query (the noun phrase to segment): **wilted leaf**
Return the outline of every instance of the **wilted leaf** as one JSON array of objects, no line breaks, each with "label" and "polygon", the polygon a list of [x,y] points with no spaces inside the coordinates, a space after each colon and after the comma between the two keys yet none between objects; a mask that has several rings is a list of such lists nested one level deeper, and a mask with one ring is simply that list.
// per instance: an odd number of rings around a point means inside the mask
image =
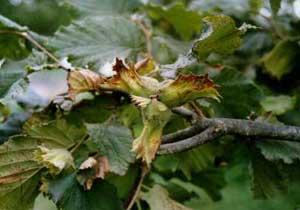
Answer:
[{"label": "wilted leaf", "polygon": [[285,75],[291,72],[291,71],[294,67],[298,56],[299,56],[299,49],[300,49],[295,42],[287,40],[282,40],[267,54],[264,56],[262,60],[266,69],[267,73],[274,77],[278,79],[280,79]]},{"label": "wilted leaf", "polygon": [[274,113],[275,115],[279,115],[283,114],[288,111],[293,109],[295,107],[296,103],[296,99],[297,98],[288,96],[282,95],[280,96],[271,96],[267,97],[263,100],[260,102],[262,107],[263,107],[264,111]]},{"label": "wilted leaf", "polygon": [[218,101],[220,96],[213,81],[209,79],[208,75],[203,76],[189,75],[179,75],[176,79],[172,81],[167,84],[160,90],[159,99],[168,106],[171,107],[179,106],[189,101],[194,100],[198,98],[210,98],[214,99]]},{"label": "wilted leaf", "polygon": [[89,67],[96,71],[107,62],[111,63],[116,57],[125,58],[138,52],[143,49],[142,33],[135,24],[121,17],[99,17],[95,18],[88,18],[76,22],[69,26],[63,28],[54,35],[56,36],[49,41],[48,46],[53,48],[56,50],[56,54],[61,57],[66,57],[75,58],[71,61],[76,65],[81,66],[89,65]]},{"label": "wilted leaf", "polygon": [[35,159],[42,165],[48,168],[50,173],[56,175],[60,173],[63,169],[71,167],[75,168],[73,157],[71,153],[68,150],[64,149],[49,149],[43,146],[39,146],[37,150],[35,152]]},{"label": "wilted leaf", "polygon": [[68,76],[69,94],[69,96],[73,99],[75,98],[77,94],[84,92],[91,91],[95,91],[99,90],[100,84],[103,83],[104,79],[100,77],[100,75],[92,71],[83,69],[84,70],[79,70],[71,71]]},{"label": "wilted leaf", "polygon": [[124,175],[128,168],[130,163],[134,162],[134,155],[131,151],[132,137],[129,129],[119,124],[114,124],[104,123],[102,124],[86,124],[88,132],[92,139],[96,147],[99,151],[100,155],[107,157],[110,167],[110,171],[120,175]]},{"label": "wilted leaf", "polygon": [[206,16],[203,20],[209,27],[203,32],[201,37],[194,43],[192,50],[194,55],[198,60],[202,60],[207,58],[211,53],[215,53],[219,54],[224,55],[232,54],[236,49],[240,47],[241,43],[241,37],[240,39],[241,32],[236,26],[234,20],[228,16],[222,15],[216,15],[212,16]]},{"label": "wilted leaf", "polygon": [[163,129],[169,120],[171,116],[171,112],[169,108],[164,104],[156,99],[157,98],[151,99],[134,96],[132,96],[132,100],[137,106],[141,108],[143,119],[143,123],[144,127],[139,137],[138,137],[133,141],[132,150],[137,153],[137,158],[141,158],[149,167],[154,158],[159,147],[161,143],[161,139],[163,131]]},{"label": "wilted leaf", "polygon": [[153,210],[191,210],[190,208],[186,207],[183,205],[170,198],[169,195],[168,191],[159,185],[154,185],[153,188],[151,188],[149,192],[145,193],[142,194],[142,199],[148,201],[146,202],[150,205],[150,209]]},{"label": "wilted leaf", "polygon": [[155,21],[165,21],[171,25],[175,30],[180,37],[185,40],[190,40],[194,34],[200,31],[202,27],[201,20],[201,16],[195,11],[187,10],[183,4],[179,3],[178,3],[168,7],[164,7],[157,5],[151,4],[147,6],[145,6],[149,16]]},{"label": "wilted leaf", "polygon": [[123,62],[123,61],[117,58],[116,61],[115,65],[113,66],[113,70],[117,73],[112,78],[108,79],[105,83],[101,85],[102,88],[107,89],[124,92],[132,95],[143,96],[149,96],[153,94],[158,91],[159,86],[159,82],[156,79],[139,75],[136,70],[134,66],[126,66]]},{"label": "wilted leaf", "polygon": [[80,166],[79,169],[84,173],[85,169],[86,171],[90,169],[94,172],[85,175],[83,173],[82,177],[84,183],[85,189],[90,190],[91,190],[93,184],[96,179],[104,179],[106,174],[110,172],[110,168],[108,160],[105,156],[99,156],[95,157],[90,157],[83,162]]},{"label": "wilted leaf", "polygon": [[115,187],[103,181],[95,183],[93,187],[90,191],[85,191],[81,185],[77,182],[76,178],[76,174],[72,174],[57,180],[50,181],[48,188],[48,192],[51,196],[52,200],[58,205],[58,207],[64,210],[123,210],[122,204],[120,200],[118,199],[117,194]]}]

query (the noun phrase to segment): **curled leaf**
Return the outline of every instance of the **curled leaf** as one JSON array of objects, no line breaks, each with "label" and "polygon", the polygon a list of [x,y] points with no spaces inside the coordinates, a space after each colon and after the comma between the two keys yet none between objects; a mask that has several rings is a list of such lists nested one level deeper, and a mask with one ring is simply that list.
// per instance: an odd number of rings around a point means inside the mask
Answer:
[{"label": "curled leaf", "polygon": [[133,100],[142,110],[143,122],[144,126],[141,135],[133,141],[133,146],[132,150],[137,153],[137,158],[140,158],[149,166],[154,158],[158,148],[161,143],[161,138],[164,126],[166,125],[169,120],[171,116],[171,112],[169,108],[164,104],[159,101],[155,98],[149,99],[143,99],[140,97],[132,96]]},{"label": "curled leaf", "polygon": [[159,82],[153,78],[140,76],[137,72],[134,66],[126,66],[123,62],[123,61],[117,58],[116,61],[115,65],[113,66],[113,70],[117,73],[112,78],[108,79],[104,85],[101,86],[103,87],[112,90],[125,92],[131,94],[141,96],[148,96],[154,93],[157,89],[159,85]]},{"label": "curled leaf", "polygon": [[40,163],[49,169],[50,173],[55,175],[60,173],[62,170],[71,166],[75,169],[73,158],[71,154],[68,150],[64,149],[49,149],[45,147],[42,146],[41,145],[37,151],[35,151],[35,159]]},{"label": "curled leaf", "polygon": [[156,64],[153,58],[148,57],[136,63],[134,67],[135,67],[136,71],[141,75],[149,74],[150,73],[154,71],[156,67]]},{"label": "curled leaf", "polygon": [[84,69],[80,70],[74,71],[69,72],[68,79],[69,91],[69,95],[73,100],[77,94],[84,92],[91,91],[95,91],[99,90],[100,86],[104,81],[104,78],[103,78],[98,74],[92,71]]},{"label": "curled leaf", "polygon": [[164,86],[160,91],[159,100],[171,107],[179,106],[189,101],[197,99],[202,97],[215,99],[215,100],[219,101],[220,96],[213,81],[209,79],[208,75],[201,76],[195,75],[179,75],[176,79],[171,81]]},{"label": "curled leaf", "polygon": [[84,176],[85,175],[81,175],[84,181],[83,180],[85,188],[85,189],[90,190],[92,187],[94,180],[99,179],[104,179],[106,174],[111,171],[110,170],[109,162],[106,156],[99,156],[97,157],[90,157],[82,163],[79,169],[82,171],[90,169],[92,169],[92,174],[88,173]]}]

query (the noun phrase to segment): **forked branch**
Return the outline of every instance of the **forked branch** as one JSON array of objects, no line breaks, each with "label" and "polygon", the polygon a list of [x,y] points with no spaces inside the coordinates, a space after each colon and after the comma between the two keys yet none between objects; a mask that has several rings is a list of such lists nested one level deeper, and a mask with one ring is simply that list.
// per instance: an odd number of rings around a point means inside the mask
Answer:
[{"label": "forked branch", "polygon": [[283,125],[279,124],[272,124],[264,122],[256,121],[235,119],[217,118],[212,119],[202,119],[198,121],[192,126],[188,128],[178,131],[174,133],[163,136],[163,143],[160,147],[159,154],[167,154],[184,151],[206,143],[214,140],[221,136],[226,135],[236,135],[250,137],[265,137],[259,140],[272,140],[285,141],[300,142],[300,127]]}]

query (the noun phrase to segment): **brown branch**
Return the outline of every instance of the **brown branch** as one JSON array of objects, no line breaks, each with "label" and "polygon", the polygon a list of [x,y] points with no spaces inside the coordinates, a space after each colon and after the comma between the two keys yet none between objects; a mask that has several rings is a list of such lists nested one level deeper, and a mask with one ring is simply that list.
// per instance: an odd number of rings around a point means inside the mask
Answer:
[{"label": "brown branch", "polygon": [[[165,154],[183,151],[211,141],[223,135],[237,135],[251,137],[265,137],[258,140],[272,140],[285,141],[300,142],[300,127],[283,125],[279,124],[272,124],[264,122],[255,121],[247,120],[233,119],[219,118],[214,119],[202,119],[198,121],[192,126],[188,128],[181,130],[171,134],[165,135],[162,139],[163,143],[160,148],[159,154]],[[175,143],[168,143],[173,142]]]}]

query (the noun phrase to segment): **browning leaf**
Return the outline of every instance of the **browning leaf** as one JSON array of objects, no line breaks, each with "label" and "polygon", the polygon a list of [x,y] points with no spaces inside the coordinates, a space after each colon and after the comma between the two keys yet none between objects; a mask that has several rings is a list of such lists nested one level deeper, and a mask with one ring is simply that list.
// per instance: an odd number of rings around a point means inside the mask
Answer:
[{"label": "browning leaf", "polygon": [[108,159],[104,156],[97,156],[95,157],[90,157],[82,163],[79,169],[83,171],[90,169],[92,169],[92,174],[89,174],[89,173],[85,176],[83,176],[84,181],[84,185],[85,189],[90,190],[91,190],[94,180],[99,179],[104,179],[106,174],[110,172],[110,168]]},{"label": "browning leaf", "polygon": [[107,82],[102,86],[105,88],[113,90],[120,91],[134,95],[143,96],[149,96],[154,93],[157,89],[159,82],[156,80],[152,78],[140,76],[137,72],[134,66],[126,66],[123,62],[123,61],[117,58],[116,57],[116,62],[114,66],[113,65],[113,70],[117,73],[113,77],[107,80]]},{"label": "browning leaf", "polygon": [[149,57],[146,58],[136,63],[134,67],[136,70],[140,75],[144,75],[150,73],[154,71],[156,67],[156,64],[153,58]]},{"label": "browning leaf", "polygon": [[75,71],[71,71],[68,76],[69,94],[69,95],[73,100],[77,94],[84,92],[91,91],[95,91],[99,90],[100,86],[104,81],[104,78],[103,78],[98,74],[92,71],[85,69]]},{"label": "browning leaf", "polygon": [[189,101],[197,99],[202,97],[215,99],[215,100],[219,101],[220,95],[216,89],[217,87],[211,79],[209,79],[208,75],[200,75],[202,76],[194,75],[180,75],[175,79],[168,83],[160,90],[159,99],[164,103],[171,107],[179,106]]},{"label": "browning leaf", "polygon": [[161,138],[164,126],[166,125],[169,120],[171,116],[171,112],[169,108],[164,104],[159,101],[155,98],[143,100],[148,102],[144,103],[141,99],[143,97],[135,97],[134,95],[134,100],[139,101],[139,105],[142,110],[143,122],[144,126],[141,135],[133,141],[132,150],[137,153],[137,158],[140,158],[149,166],[155,157],[157,150],[161,143]]}]

